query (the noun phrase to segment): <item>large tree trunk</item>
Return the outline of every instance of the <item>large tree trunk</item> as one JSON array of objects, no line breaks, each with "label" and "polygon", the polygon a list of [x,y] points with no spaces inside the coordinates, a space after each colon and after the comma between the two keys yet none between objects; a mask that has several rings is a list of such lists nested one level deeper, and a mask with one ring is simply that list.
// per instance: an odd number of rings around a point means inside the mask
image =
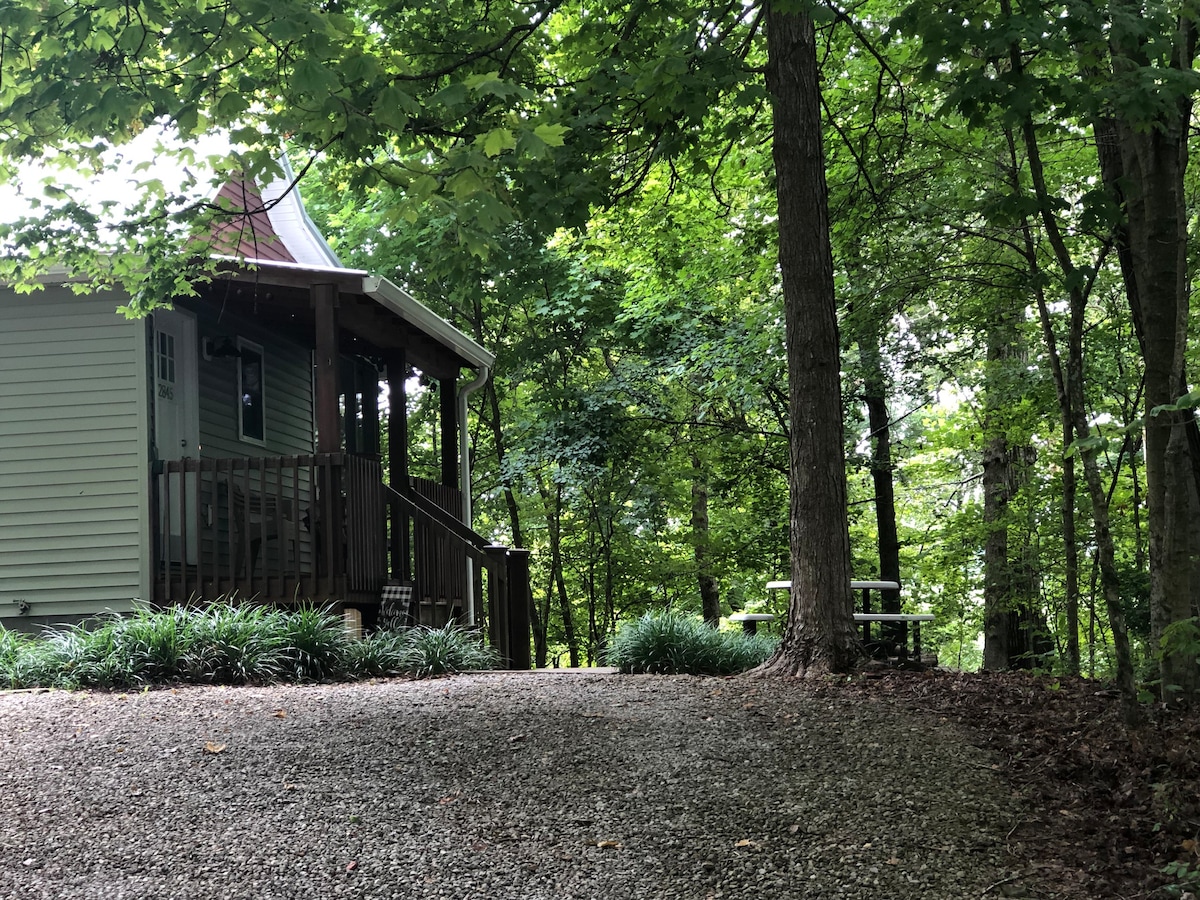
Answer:
[{"label": "large tree trunk", "polygon": [[[1173,410],[1154,415],[1155,408],[1176,401],[1184,367],[1189,311],[1187,271],[1187,209],[1184,180],[1188,159],[1188,137],[1192,108],[1192,92],[1179,88],[1177,79],[1158,78],[1161,103],[1132,107],[1119,119],[1097,121],[1095,128],[1105,182],[1123,202],[1126,216],[1122,262],[1133,319],[1143,345],[1146,411],[1145,448],[1151,587],[1151,634],[1157,648],[1167,626],[1190,617],[1194,611],[1191,595],[1192,545],[1188,522],[1193,490],[1187,431],[1189,417]],[[1181,688],[1175,697],[1191,697],[1200,687],[1200,673],[1195,652],[1181,649],[1161,655],[1162,684]],[[1113,73],[1118,77],[1148,62],[1144,34],[1137,29],[1113,32],[1111,43]],[[1178,72],[1191,72],[1196,50],[1196,30],[1189,13],[1181,13],[1170,46],[1170,58],[1158,61]],[[1131,21],[1141,13],[1140,5],[1130,0],[1112,0],[1116,12]]]},{"label": "large tree trunk", "polygon": [[1011,442],[1008,417],[1013,381],[1026,365],[1027,355],[1019,325],[1010,312],[1001,312],[988,329],[988,335],[984,430],[987,438],[982,454],[985,538],[984,553],[984,632],[983,669],[992,671],[1034,667],[1045,650],[1046,624],[1037,602],[1036,577],[1027,539],[1016,540],[1017,551],[1011,550],[1010,531],[1014,526],[1010,505],[1028,482],[1028,472],[1033,455],[1032,448]]},{"label": "large tree trunk", "polygon": [[[1183,182],[1187,117],[1182,116],[1172,127],[1148,131],[1118,124],[1123,170],[1128,187],[1125,195],[1129,235],[1145,343],[1144,359],[1146,408],[1145,453],[1150,551],[1152,641],[1157,646],[1167,625],[1191,617],[1191,552],[1188,519],[1190,507],[1191,476],[1184,417],[1178,412],[1153,413],[1156,407],[1174,403],[1178,395],[1178,373],[1182,372],[1188,313],[1186,254],[1187,220]],[[1165,653],[1160,674],[1165,685],[1178,685],[1187,693],[1196,691],[1198,668],[1193,654]]]},{"label": "large tree trunk", "polygon": [[849,584],[850,559],[847,515],[838,329],[829,233],[818,70],[814,23],[808,15],[782,12],[772,2],[765,9],[768,44],[768,88],[773,100],[774,149],[779,221],[779,260],[783,283],[789,371],[790,453],[790,541],[792,588],[788,619],[778,651],[760,670],[772,674],[803,675],[848,671],[862,654],[853,627],[853,600]]}]

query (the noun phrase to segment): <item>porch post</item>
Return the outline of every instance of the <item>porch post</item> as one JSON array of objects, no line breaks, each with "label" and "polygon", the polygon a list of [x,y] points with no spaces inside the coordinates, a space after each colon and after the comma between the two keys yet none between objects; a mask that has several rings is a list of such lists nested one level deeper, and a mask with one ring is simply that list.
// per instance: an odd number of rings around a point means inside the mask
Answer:
[{"label": "porch post", "polygon": [[[408,431],[406,405],[406,380],[409,375],[405,350],[401,348],[389,354],[386,360],[386,376],[389,388],[388,447],[387,471],[391,487],[406,494],[409,488],[408,443]],[[413,575],[409,569],[409,557],[407,517],[400,511],[398,503],[391,505],[390,536],[390,548],[392,563],[392,578],[409,582]]]},{"label": "porch post", "polygon": [[511,669],[526,670],[531,669],[530,638],[530,606],[531,602],[530,579],[530,550],[513,548],[507,554],[507,611],[508,651]]},{"label": "porch post", "polygon": [[454,488],[459,488],[458,466],[457,452],[458,448],[458,432],[456,392],[457,379],[453,378],[439,379],[439,389],[441,432],[441,462],[442,484]]},{"label": "porch post", "polygon": [[338,406],[338,381],[339,371],[337,308],[338,300],[337,286],[333,284],[317,284],[312,287],[311,296],[315,311],[315,397],[318,453],[336,453],[341,451],[341,422]]},{"label": "porch post", "polygon": [[363,451],[358,438],[358,422],[359,406],[358,402],[359,376],[357,361],[352,361],[349,367],[349,383],[343,382],[345,388],[344,395],[344,414],[343,431],[346,453],[357,454]]},{"label": "porch post", "polygon": [[362,385],[363,453],[378,455],[381,449],[380,436],[379,403],[379,374],[376,367],[372,366],[365,369],[363,373],[368,380]]}]

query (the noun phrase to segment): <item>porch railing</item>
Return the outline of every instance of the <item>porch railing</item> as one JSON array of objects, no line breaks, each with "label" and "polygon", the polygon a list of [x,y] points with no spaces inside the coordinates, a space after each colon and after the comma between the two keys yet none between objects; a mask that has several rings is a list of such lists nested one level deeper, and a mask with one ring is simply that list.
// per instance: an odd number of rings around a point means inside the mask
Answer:
[{"label": "porch railing", "polygon": [[155,602],[177,603],[229,595],[273,601],[345,599],[356,594],[377,596],[387,575],[383,490],[378,460],[341,453],[278,457],[164,460],[153,463],[151,483],[151,509],[155,554]]},{"label": "porch railing", "polygon": [[498,650],[506,667],[520,669],[530,668],[530,600],[529,551],[491,543],[461,521],[461,494],[452,489],[414,479],[406,492],[386,487],[391,523],[393,569],[412,582],[419,615],[432,614],[433,620],[421,624],[441,625],[457,611],[475,625],[486,627],[490,642]]},{"label": "porch railing", "polygon": [[163,460],[152,464],[150,484],[154,556],[154,601],[166,605],[230,596],[267,602],[338,601],[367,608],[378,603],[389,574],[413,584],[418,611],[427,604],[427,625],[442,625],[451,618],[483,625],[510,667],[529,667],[529,552],[492,544],[462,522],[462,497],[457,490],[414,478],[402,491],[384,485],[378,459],[341,453],[278,457]]}]

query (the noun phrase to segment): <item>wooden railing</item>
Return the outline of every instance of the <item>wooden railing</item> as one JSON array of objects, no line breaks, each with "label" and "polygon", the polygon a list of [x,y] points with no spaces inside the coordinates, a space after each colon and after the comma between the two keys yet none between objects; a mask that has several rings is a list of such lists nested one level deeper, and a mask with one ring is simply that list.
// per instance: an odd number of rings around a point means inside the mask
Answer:
[{"label": "wooden railing", "polygon": [[165,460],[153,464],[151,484],[151,511],[155,553],[155,602],[175,603],[229,596],[274,601],[345,599],[356,594],[377,596],[387,575],[383,493],[379,461],[341,453],[280,457]]},{"label": "wooden railing", "polygon": [[166,460],[154,462],[151,472],[151,516],[154,546],[154,601],[163,605],[231,597],[268,602],[340,601],[366,609],[378,603],[389,574],[413,585],[417,610],[429,613],[421,623],[440,627],[452,618],[484,626],[509,667],[529,668],[529,552],[492,544],[462,522],[462,497],[459,491],[415,478],[402,492],[384,485],[378,459],[340,453],[282,457]]},{"label": "wooden railing", "polygon": [[[526,669],[530,668],[530,602],[529,551],[491,543],[461,521],[460,495],[452,489],[414,480],[408,491],[386,488],[392,526],[392,552],[401,556],[393,559],[393,570],[405,573],[404,580],[412,581],[418,605],[423,598],[435,616],[454,617],[457,609],[461,617],[487,629],[490,642],[499,652],[506,668]],[[466,562],[469,558],[475,565],[469,582]],[[446,623],[436,619],[420,623],[438,626]],[[473,596],[475,609],[469,608]]]}]

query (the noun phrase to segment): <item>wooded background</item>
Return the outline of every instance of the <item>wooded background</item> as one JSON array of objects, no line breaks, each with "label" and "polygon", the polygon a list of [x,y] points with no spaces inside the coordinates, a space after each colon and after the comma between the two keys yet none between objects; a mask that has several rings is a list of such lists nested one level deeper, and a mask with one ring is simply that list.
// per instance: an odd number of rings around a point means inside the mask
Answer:
[{"label": "wooded background", "polygon": [[[139,312],[183,291],[203,272],[161,262],[226,211],[207,205],[212,186],[235,171],[268,178],[285,141],[309,209],[345,262],[388,276],[499,355],[471,425],[477,530],[534,551],[535,654],[538,665],[598,663],[616,626],[648,609],[787,611],[764,590],[767,579],[833,575],[832,623],[846,618],[848,579],[900,578],[905,607],[938,615],[926,638],[945,666],[1043,668],[1195,690],[1200,676],[1195,578],[1200,535],[1200,435],[1194,421],[1188,326],[1197,176],[1188,166],[1196,76],[1194,7],[1164,0],[774,2],[374,0],[5,1],[0,6],[0,155],[11,162],[54,157],[91,172],[132,136],[158,127],[185,142],[222,128],[239,149],[181,188],[147,176],[112,230],[57,180],[31,218],[7,228],[3,278],[30,279],[52,259],[131,289]],[[839,427],[846,483],[803,487],[817,463],[843,464],[823,436]],[[436,472],[435,428],[413,429]],[[437,414],[412,397],[414,424]],[[840,380],[820,382],[840,352]]]}]

